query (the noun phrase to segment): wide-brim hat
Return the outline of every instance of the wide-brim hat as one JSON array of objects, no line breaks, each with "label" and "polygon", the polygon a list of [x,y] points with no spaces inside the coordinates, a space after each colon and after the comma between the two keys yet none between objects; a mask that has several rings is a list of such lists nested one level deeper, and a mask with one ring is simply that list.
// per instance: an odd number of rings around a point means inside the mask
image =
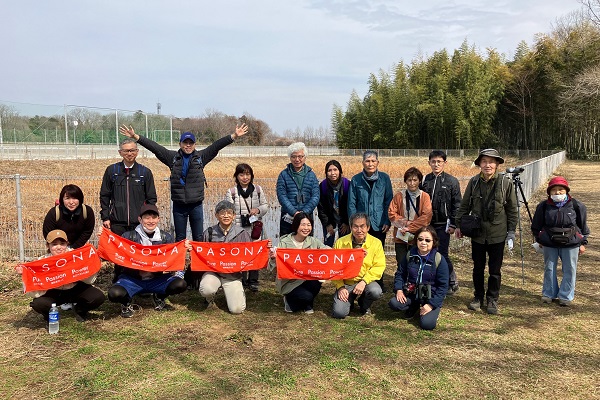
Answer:
[{"label": "wide-brim hat", "polygon": [[505,159],[501,157],[497,149],[488,148],[488,149],[481,150],[478,156],[474,162],[475,165],[479,166],[481,158],[484,156],[487,156],[495,158],[498,162],[499,164],[503,164]]},{"label": "wide-brim hat", "polygon": [[570,188],[569,187],[568,182],[564,177],[560,176],[556,176],[549,181],[547,189],[547,193],[549,196],[551,188],[555,186],[564,186],[568,194],[570,192]]}]

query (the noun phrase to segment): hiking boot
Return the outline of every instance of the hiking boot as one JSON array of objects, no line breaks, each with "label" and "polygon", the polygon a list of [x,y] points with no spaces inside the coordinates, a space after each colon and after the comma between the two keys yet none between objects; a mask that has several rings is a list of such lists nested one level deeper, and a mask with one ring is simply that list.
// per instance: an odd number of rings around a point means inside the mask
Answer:
[{"label": "hiking boot", "polygon": [[83,322],[87,319],[88,313],[87,311],[80,311],[75,307],[73,307],[72,310],[73,310],[74,316],[77,322]]},{"label": "hiking boot", "polygon": [[160,299],[156,293],[153,293],[152,298],[153,303],[155,311],[161,311],[166,308],[166,303],[165,299]]},{"label": "hiking boot", "polygon": [[497,300],[496,300],[492,298],[488,298],[487,301],[487,313],[489,314],[496,315],[498,312]]},{"label": "hiking boot", "polygon": [[542,296],[541,299],[542,303],[548,304],[552,303],[552,298],[550,298],[546,296]]},{"label": "hiking boot", "polygon": [[289,305],[285,296],[283,297],[284,305],[284,311],[288,313],[292,313],[293,311]]},{"label": "hiking boot", "polygon": [[258,284],[253,284],[249,285],[249,288],[251,292],[257,292],[259,291],[259,287]]},{"label": "hiking boot", "polygon": [[132,318],[135,312],[131,303],[126,304],[128,305],[121,305],[121,317],[126,318]]},{"label": "hiking boot", "polygon": [[475,297],[474,297],[468,305],[468,309],[475,311],[479,311],[483,305],[483,299],[482,299]]}]

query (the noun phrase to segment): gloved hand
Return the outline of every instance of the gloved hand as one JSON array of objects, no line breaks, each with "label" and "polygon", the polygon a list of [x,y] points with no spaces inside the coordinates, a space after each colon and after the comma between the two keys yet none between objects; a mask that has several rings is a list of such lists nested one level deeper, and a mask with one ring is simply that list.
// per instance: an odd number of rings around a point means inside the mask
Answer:
[{"label": "gloved hand", "polygon": [[509,250],[513,250],[514,246],[515,239],[516,239],[515,233],[516,232],[511,231],[507,232],[507,245]]}]

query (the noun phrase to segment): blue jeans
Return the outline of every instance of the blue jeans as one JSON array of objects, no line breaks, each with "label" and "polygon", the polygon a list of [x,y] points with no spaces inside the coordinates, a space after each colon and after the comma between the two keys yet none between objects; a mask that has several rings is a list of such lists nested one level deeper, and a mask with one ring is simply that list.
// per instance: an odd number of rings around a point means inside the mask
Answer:
[{"label": "blue jeans", "polygon": [[[558,298],[562,300],[572,301],[574,296],[576,277],[576,270],[579,252],[579,247],[562,248],[558,248],[543,246],[545,267],[542,292],[542,296],[552,299]],[[562,265],[563,278],[559,288],[557,276],[557,266],[559,257],[561,259]]]},{"label": "blue jeans", "polygon": [[[406,296],[406,303],[401,303],[397,300],[395,294],[390,300],[388,304],[391,309],[395,311],[405,311],[407,312],[412,309],[417,313],[419,313],[420,304],[415,300],[415,296],[413,295]],[[435,329],[440,314],[441,308],[438,307],[423,316],[419,315],[420,321],[420,327],[425,330],[431,330]]]},{"label": "blue jeans", "polygon": [[193,241],[201,241],[203,232],[203,207],[202,202],[187,204],[173,202],[173,218],[175,230],[175,240],[178,241],[185,240],[187,236],[187,228],[188,218],[189,218]]}]

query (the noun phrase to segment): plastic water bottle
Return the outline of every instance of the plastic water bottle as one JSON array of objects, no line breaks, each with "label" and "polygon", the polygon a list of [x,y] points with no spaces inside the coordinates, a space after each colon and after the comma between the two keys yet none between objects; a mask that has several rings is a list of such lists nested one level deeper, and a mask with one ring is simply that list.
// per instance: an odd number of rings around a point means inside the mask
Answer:
[{"label": "plastic water bottle", "polygon": [[59,318],[60,320],[59,310],[55,303],[53,303],[51,308],[49,312],[49,322],[48,326],[49,334],[57,334],[59,331]]}]

